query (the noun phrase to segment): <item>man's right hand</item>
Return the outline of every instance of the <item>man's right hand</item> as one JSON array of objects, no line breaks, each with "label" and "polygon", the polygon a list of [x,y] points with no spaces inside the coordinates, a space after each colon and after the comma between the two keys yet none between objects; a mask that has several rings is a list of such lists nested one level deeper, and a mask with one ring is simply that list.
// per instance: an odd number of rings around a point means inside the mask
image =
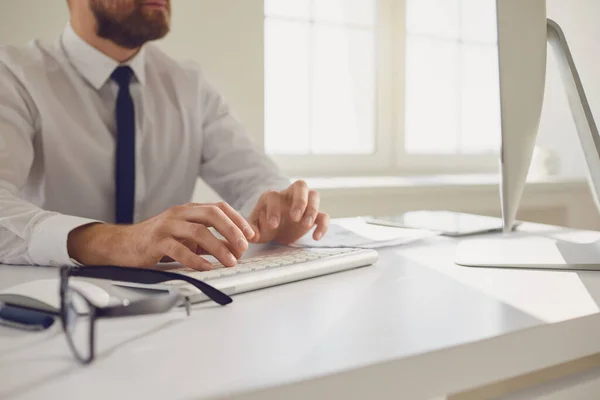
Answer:
[{"label": "man's right hand", "polygon": [[[174,207],[151,219],[134,225],[91,224],[77,228],[70,233],[68,239],[69,256],[84,265],[112,265],[130,267],[151,267],[166,259],[170,259],[196,270],[210,270],[212,265],[200,255],[212,255],[227,267],[235,266],[237,261],[248,247],[248,240],[254,237],[255,233],[245,219],[226,203],[216,204],[190,204]],[[225,239],[218,239],[208,228],[213,227]]]}]

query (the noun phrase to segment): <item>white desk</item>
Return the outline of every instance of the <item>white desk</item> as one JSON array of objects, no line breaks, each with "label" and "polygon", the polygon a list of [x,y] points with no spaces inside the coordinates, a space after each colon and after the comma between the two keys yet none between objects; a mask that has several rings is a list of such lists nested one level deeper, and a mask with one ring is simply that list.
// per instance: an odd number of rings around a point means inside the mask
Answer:
[{"label": "white desk", "polygon": [[[195,307],[189,319],[181,309],[162,316],[99,322],[98,327],[98,358],[90,367],[80,367],[73,359],[60,328],[41,334],[24,334],[0,329],[0,399],[105,399],[116,398],[171,399],[233,398],[238,399],[365,398],[432,398],[477,387],[600,352],[600,273],[467,269],[453,264],[456,241],[439,237],[417,245],[383,251],[376,266],[236,296],[234,303],[224,308],[206,304]],[[0,266],[0,288],[38,277],[56,274],[56,269]],[[571,237],[584,240],[599,238],[600,234],[574,233]]]}]

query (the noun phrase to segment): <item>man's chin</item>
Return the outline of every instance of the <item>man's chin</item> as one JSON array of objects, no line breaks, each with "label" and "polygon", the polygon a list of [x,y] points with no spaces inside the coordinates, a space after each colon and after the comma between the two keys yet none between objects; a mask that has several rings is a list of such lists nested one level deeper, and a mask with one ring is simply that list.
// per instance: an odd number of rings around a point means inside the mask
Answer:
[{"label": "man's chin", "polygon": [[147,37],[148,41],[159,40],[163,38],[169,33],[170,29],[170,25],[162,20],[155,20],[151,21],[148,21],[146,26],[151,27],[147,32],[149,33]]},{"label": "man's chin", "polygon": [[170,21],[168,17],[164,17],[154,16],[154,18],[147,18],[146,26],[150,27],[152,31],[156,32],[160,32],[160,37],[164,37],[170,30]]}]

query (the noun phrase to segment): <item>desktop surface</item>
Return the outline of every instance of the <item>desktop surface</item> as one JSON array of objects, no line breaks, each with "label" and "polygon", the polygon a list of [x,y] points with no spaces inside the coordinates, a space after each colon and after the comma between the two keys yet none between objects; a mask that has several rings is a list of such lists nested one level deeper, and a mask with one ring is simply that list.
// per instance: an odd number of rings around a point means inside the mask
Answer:
[{"label": "desktop surface", "polygon": [[[224,308],[205,303],[194,306],[189,319],[181,309],[159,316],[98,322],[98,358],[90,367],[82,368],[72,358],[60,328],[43,334],[24,334],[0,328],[0,398],[17,399],[54,398],[80,398],[83,390],[88,399],[125,398],[164,398],[181,399],[222,398],[301,398],[328,394],[352,399],[376,394],[380,397],[433,398],[600,352],[600,343],[588,332],[600,330],[600,274],[588,273],[461,268],[453,263],[457,240],[438,236],[413,245],[381,250],[379,261],[373,266],[234,296],[234,303]],[[0,288],[56,272],[45,268],[0,266]],[[600,234],[583,232],[586,238]]]}]

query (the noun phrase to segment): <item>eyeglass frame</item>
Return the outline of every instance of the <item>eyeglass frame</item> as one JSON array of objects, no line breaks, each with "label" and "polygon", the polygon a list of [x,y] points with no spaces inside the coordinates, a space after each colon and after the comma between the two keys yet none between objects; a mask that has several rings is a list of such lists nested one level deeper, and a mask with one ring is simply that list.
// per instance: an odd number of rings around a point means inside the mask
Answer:
[{"label": "eyeglass frame", "polygon": [[[9,302],[2,302],[2,304],[11,307],[59,317],[70,348],[76,359],[83,365],[89,365],[95,358],[95,323],[98,318],[116,318],[164,313],[179,304],[185,303],[187,316],[190,314],[190,301],[188,296],[184,296],[176,290],[170,291],[166,294],[148,296],[142,299],[133,301],[123,300],[120,304],[103,307],[98,306],[89,300],[86,295],[76,288],[69,286],[69,277],[76,277],[102,279],[142,284],[157,284],[177,280],[183,281],[192,285],[201,291],[211,300],[222,306],[232,303],[233,299],[221,291],[202,281],[178,273],[142,268],[130,268],[111,266],[102,266],[68,267],[60,268],[60,310],[42,309]],[[90,318],[89,357],[83,357],[77,350],[67,326],[67,318],[68,307],[66,300],[69,290],[75,292],[86,302],[90,312]]]}]

